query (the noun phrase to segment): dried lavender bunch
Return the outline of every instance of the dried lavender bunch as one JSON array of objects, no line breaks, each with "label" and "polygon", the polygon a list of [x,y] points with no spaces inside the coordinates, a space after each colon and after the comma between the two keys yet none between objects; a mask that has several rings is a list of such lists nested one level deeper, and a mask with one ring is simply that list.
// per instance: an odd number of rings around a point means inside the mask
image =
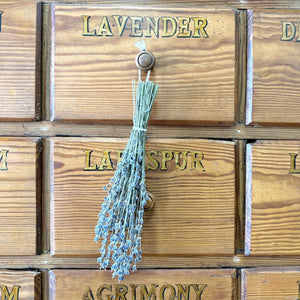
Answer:
[{"label": "dried lavender bunch", "polygon": [[143,227],[143,221],[144,207],[149,197],[146,189],[145,178],[145,151],[146,129],[156,94],[158,90],[158,86],[149,80],[150,70],[148,72],[146,81],[142,81],[140,71],[139,72],[139,79],[135,93],[136,84],[133,80],[133,95],[134,107],[133,128],[129,140],[123,153],[121,161],[118,165],[114,175],[107,186],[105,188],[108,192],[101,209],[98,222],[95,228],[95,242],[102,238],[102,246],[99,250],[101,256],[97,259],[101,269],[107,269],[111,264],[111,269],[113,273],[113,277],[118,276],[119,281],[124,280],[124,275],[128,275],[130,270],[136,271],[136,264],[142,260],[141,239],[141,235]]}]

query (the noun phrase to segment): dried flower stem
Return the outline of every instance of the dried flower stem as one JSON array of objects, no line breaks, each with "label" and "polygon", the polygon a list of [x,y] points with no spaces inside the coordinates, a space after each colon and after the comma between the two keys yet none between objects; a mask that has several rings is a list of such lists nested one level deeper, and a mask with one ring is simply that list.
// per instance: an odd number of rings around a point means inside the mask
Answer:
[{"label": "dried flower stem", "polygon": [[156,94],[158,90],[158,86],[149,80],[150,71],[148,71],[146,81],[142,81],[140,71],[139,72],[139,80],[135,92],[135,81],[133,81],[133,93],[134,107],[133,128],[129,140],[123,153],[121,161],[118,165],[113,177],[105,188],[108,192],[101,209],[98,222],[95,228],[95,242],[102,238],[102,246],[99,250],[101,255],[98,259],[101,268],[106,270],[110,265],[113,272],[113,277],[118,276],[119,281],[124,280],[124,275],[128,275],[130,270],[135,271],[137,263],[141,261],[142,257],[141,242],[141,236],[143,225],[144,206],[149,198],[146,188],[145,179],[145,149],[146,131],[150,115]]}]

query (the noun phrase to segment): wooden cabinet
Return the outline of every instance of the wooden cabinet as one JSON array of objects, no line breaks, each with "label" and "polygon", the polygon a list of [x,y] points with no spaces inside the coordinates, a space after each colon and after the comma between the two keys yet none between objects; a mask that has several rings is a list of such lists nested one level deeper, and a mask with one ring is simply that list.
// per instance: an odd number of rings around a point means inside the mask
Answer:
[{"label": "wooden cabinet", "polygon": [[248,145],[247,152],[247,185],[246,214],[246,241],[245,250],[247,254],[260,255],[299,255],[300,251],[300,242],[298,233],[299,225],[299,189],[300,171],[297,165],[297,157],[300,150],[300,145],[299,141],[272,141],[259,141]]},{"label": "wooden cabinet", "polygon": [[[151,139],[147,142],[146,149],[147,190],[151,193],[154,204],[153,208],[145,212],[142,239],[143,252],[145,256],[160,256],[182,255],[186,256],[203,255],[233,255],[235,251],[235,202],[236,194],[235,177],[235,144],[231,142],[204,140]],[[94,243],[94,230],[103,199],[108,194],[103,189],[113,175],[122,151],[125,147],[126,139],[54,138],[51,141],[51,160],[52,164],[51,179],[51,253],[56,256],[77,256],[98,255],[99,244]]]},{"label": "wooden cabinet", "polygon": [[206,270],[186,270],[141,270],[136,272],[120,283],[117,279],[112,279],[109,272],[97,270],[56,270],[50,271],[50,300],[69,299],[98,299],[106,297],[110,299],[114,297],[118,299],[143,299],[147,298],[162,299],[174,298],[218,300],[218,299],[227,300],[235,299],[236,293],[236,278],[235,270],[230,269]]},{"label": "wooden cabinet", "polygon": [[0,251],[0,255],[33,255],[40,251],[40,247],[41,221],[40,199],[41,191],[41,148],[40,139],[36,138],[10,138],[0,137],[0,179],[1,183],[0,198],[0,240],[1,246]]},{"label": "wooden cabinet", "polygon": [[152,112],[151,123],[160,124],[226,124],[235,122],[236,108],[235,88],[236,26],[236,9],[164,8],[149,7],[145,8],[125,8],[93,6],[66,6],[53,4],[50,9],[51,31],[51,57],[50,72],[51,80],[50,119],[77,122],[89,122],[132,123],[132,79],[137,79],[137,69],[134,61],[139,51],[135,46],[136,42],[142,40],[146,41],[146,48],[155,55],[155,66],[150,79],[157,83],[160,87]]},{"label": "wooden cabinet", "polygon": [[[299,184],[300,168],[298,158],[300,149],[299,112],[299,3],[292,1],[205,1],[162,4],[155,0],[146,3],[139,1],[132,3],[89,0],[71,4],[69,0],[44,2],[15,0],[0,2],[0,183],[0,299],[4,300],[109,299],[219,299],[253,300],[258,299],[300,299],[298,269],[300,262]],[[135,59],[140,50],[134,44],[143,39],[146,43],[146,48],[155,55],[156,62],[149,78],[160,85],[147,130],[146,155],[146,183],[152,199],[145,210],[142,239],[143,259],[136,271],[120,282],[108,271],[98,270],[99,245],[94,242],[94,228],[106,193],[103,189],[113,175],[132,129],[132,79],[139,79]]]},{"label": "wooden cabinet", "polygon": [[300,72],[300,64],[298,56],[299,52],[299,27],[300,11],[265,10],[248,10],[248,74],[247,103],[247,124],[273,124],[285,126],[299,125],[300,108],[298,100],[300,95],[300,82],[299,78]]},{"label": "wooden cabinet", "polygon": [[41,82],[40,83],[41,74],[41,6],[34,2],[8,1],[0,2],[0,108],[0,121],[28,121],[41,118],[41,108],[40,104]]},{"label": "wooden cabinet", "polygon": [[300,295],[299,290],[300,292],[299,285],[300,284],[299,277],[299,267],[295,267],[291,268],[260,268],[246,269],[242,270],[242,295],[241,300],[254,300],[258,299],[262,300],[281,299],[299,299]]},{"label": "wooden cabinet", "polygon": [[41,275],[39,272],[29,271],[16,271],[0,270],[0,291],[1,299],[16,299],[33,300],[37,300],[41,299]]}]

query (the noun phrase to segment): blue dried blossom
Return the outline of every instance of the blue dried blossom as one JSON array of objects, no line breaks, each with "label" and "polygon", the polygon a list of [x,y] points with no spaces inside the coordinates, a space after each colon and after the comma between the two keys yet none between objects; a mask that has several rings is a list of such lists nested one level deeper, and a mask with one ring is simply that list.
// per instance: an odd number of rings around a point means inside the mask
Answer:
[{"label": "blue dried blossom", "polygon": [[158,89],[157,85],[148,80],[150,74],[148,74],[146,81],[141,81],[139,72],[139,81],[135,90],[135,84],[133,81],[135,108],[133,122],[133,128],[128,142],[123,153],[122,158],[116,169],[114,176],[104,188],[107,193],[101,208],[97,225],[95,227],[95,241],[102,240],[100,251],[101,255],[97,260],[101,269],[107,269],[111,263],[112,277],[118,276],[119,281],[124,280],[124,275],[128,275],[130,270],[136,271],[136,264],[142,260],[141,239],[144,209],[145,204],[149,198],[146,188],[145,179],[145,146],[146,136],[145,132],[147,127],[154,100]]}]

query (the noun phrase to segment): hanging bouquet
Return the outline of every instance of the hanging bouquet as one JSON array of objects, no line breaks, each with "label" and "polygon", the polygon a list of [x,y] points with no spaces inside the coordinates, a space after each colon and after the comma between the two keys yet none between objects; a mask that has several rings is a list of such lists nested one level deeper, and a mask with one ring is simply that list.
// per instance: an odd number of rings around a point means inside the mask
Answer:
[{"label": "hanging bouquet", "polygon": [[100,213],[98,223],[95,228],[95,242],[102,238],[102,246],[99,250],[101,256],[97,259],[101,269],[106,269],[110,266],[113,273],[113,277],[118,276],[119,281],[124,280],[124,275],[128,275],[130,270],[136,271],[136,264],[142,260],[141,239],[141,235],[143,227],[143,221],[144,207],[149,198],[146,188],[145,179],[145,150],[146,132],[148,123],[154,100],[158,90],[158,86],[154,82],[149,81],[150,71],[148,71],[146,81],[141,81],[141,73],[139,69],[138,75],[139,77],[138,84],[133,79],[133,93],[134,109],[133,126],[129,140],[123,153],[121,161],[118,165],[114,175],[108,184],[104,189],[107,190],[107,195],[104,199]]}]

